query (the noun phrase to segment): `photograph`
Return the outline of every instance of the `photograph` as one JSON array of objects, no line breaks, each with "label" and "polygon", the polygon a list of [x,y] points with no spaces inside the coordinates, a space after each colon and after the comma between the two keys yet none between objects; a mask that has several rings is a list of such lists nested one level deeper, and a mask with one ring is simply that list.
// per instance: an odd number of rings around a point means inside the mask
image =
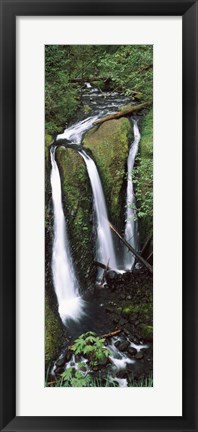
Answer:
[{"label": "photograph", "polygon": [[0,0],[0,17],[2,42],[0,47],[1,141],[1,224],[0,303],[1,307],[0,366],[1,375],[0,432],[89,431],[198,432],[197,401],[197,263],[198,247],[197,224],[198,197],[197,106],[197,40],[198,0],[161,0],[97,1],[45,0],[8,1]]},{"label": "photograph", "polygon": [[153,45],[55,45],[45,45],[45,378],[45,387],[153,387],[153,188]]}]

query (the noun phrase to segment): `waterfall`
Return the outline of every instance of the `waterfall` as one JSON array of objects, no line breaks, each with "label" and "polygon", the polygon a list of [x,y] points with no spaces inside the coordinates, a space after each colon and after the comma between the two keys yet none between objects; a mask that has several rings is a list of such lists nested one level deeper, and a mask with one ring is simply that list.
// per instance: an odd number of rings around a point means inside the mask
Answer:
[{"label": "waterfall", "polygon": [[83,302],[79,295],[79,289],[78,282],[76,278],[72,260],[69,247],[69,242],[67,234],[67,229],[63,210],[62,201],[61,184],[59,170],[55,158],[55,148],[51,148],[50,152],[52,169],[51,172],[51,180],[52,194],[54,217],[54,235],[52,255],[52,270],[54,287],[58,302],[58,309],[61,318],[64,324],[68,318],[78,320],[82,314]]},{"label": "waterfall", "polygon": [[[96,250],[97,260],[105,265],[109,264],[110,268],[117,269],[116,255],[114,249],[113,241],[108,219],[106,205],[102,186],[97,168],[93,160],[88,155],[84,150],[79,151],[85,162],[90,180],[93,194],[94,198],[94,206],[96,215],[97,233]],[[103,271],[99,271],[99,279]]]},{"label": "waterfall", "polygon": [[89,82],[85,82],[86,89],[87,88],[91,88],[92,87],[90,83]]},{"label": "waterfall", "polygon": [[57,140],[60,139],[66,139],[70,141],[74,144],[81,144],[82,136],[85,132],[86,131],[91,128],[94,121],[97,120],[98,116],[91,116],[65,129],[65,131],[57,136]]},{"label": "waterfall", "polygon": [[[133,123],[134,140],[131,145],[129,152],[127,163],[127,172],[128,176],[127,183],[127,187],[126,210],[126,220],[125,233],[125,237],[129,244],[136,250],[138,250],[138,237],[137,222],[136,218],[137,214],[136,209],[136,203],[133,185],[132,178],[132,171],[134,166],[135,160],[138,150],[138,145],[141,137],[136,120],[133,120],[134,125]],[[126,269],[129,270],[131,269],[135,261],[135,257],[125,248],[124,264]]]}]

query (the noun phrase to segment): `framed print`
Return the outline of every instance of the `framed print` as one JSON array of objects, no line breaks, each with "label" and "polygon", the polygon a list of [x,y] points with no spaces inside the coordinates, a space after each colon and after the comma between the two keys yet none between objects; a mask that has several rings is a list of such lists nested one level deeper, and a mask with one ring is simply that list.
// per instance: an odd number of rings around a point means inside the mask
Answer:
[{"label": "framed print", "polygon": [[165,430],[196,431],[197,376],[196,372],[197,352],[196,254],[197,250],[197,170],[197,103],[197,1],[120,2],[12,1],[1,0],[2,45],[1,54],[2,133],[1,138],[1,349],[1,430],[9,431],[36,430]]}]

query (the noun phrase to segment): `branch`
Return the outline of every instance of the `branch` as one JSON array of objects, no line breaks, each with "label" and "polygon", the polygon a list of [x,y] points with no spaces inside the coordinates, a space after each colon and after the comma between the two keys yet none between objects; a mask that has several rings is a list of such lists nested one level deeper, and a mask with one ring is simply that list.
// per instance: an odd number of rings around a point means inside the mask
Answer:
[{"label": "branch", "polygon": [[75,78],[70,81],[70,82],[75,83],[88,82],[101,81],[105,81],[109,80],[109,77],[83,77],[79,78]]},{"label": "branch", "polygon": [[153,269],[151,265],[143,258],[142,258],[136,250],[122,237],[111,223],[109,223],[110,227],[112,230],[119,238],[127,247],[135,256],[137,260],[143,264],[148,270],[151,273],[153,273]]},{"label": "branch", "polygon": [[114,336],[120,333],[122,330],[119,329],[119,330],[114,331],[103,335],[99,337],[103,338],[106,338]]},{"label": "branch", "polygon": [[116,113],[108,115],[97,120],[92,124],[95,125],[99,125],[107,121],[115,119],[118,119],[122,117],[134,114],[138,111],[139,111],[151,105],[152,105],[152,101],[148,101],[140,104],[127,107],[121,111],[119,111]]}]

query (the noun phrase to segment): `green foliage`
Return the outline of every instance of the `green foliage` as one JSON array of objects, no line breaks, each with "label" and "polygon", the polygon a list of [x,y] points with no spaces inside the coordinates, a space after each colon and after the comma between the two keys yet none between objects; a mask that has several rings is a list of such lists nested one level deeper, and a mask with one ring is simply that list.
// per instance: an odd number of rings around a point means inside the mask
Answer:
[{"label": "green foliage", "polygon": [[151,159],[142,159],[139,155],[136,159],[137,164],[133,171],[132,175],[133,183],[135,186],[136,199],[138,204],[137,207],[137,215],[139,219],[148,217],[152,219],[153,213],[153,164]]},{"label": "green foliage", "polygon": [[109,351],[104,345],[105,339],[103,338],[99,338],[94,332],[90,331],[81,335],[75,340],[73,345],[69,348],[77,355],[86,355],[91,357],[91,363],[92,365],[96,365],[100,360],[104,360],[105,358],[109,356],[110,352]]},{"label": "green foliage", "polygon": [[153,377],[151,376],[143,378],[142,378],[138,380],[136,378],[136,380],[132,378],[130,378],[128,383],[128,387],[153,387]]},{"label": "green foliage", "polygon": [[98,66],[102,75],[106,75],[111,78],[112,86],[123,91],[128,96],[133,95],[133,91],[141,92],[145,100],[152,99],[152,87],[153,73],[152,69],[153,55],[153,49],[152,45],[120,45],[113,53],[107,49],[101,58]]},{"label": "green foliage", "polygon": [[153,339],[153,326],[151,325],[146,324],[142,324],[141,327],[141,329],[142,335],[145,340],[152,341]]},{"label": "green foliage", "polygon": [[141,133],[140,150],[138,155],[136,158],[136,163],[133,169],[132,174],[133,183],[135,188],[136,201],[137,209],[137,216],[139,220],[139,225],[140,237],[142,244],[147,239],[148,235],[152,232],[153,226],[153,113],[151,109],[145,115],[141,129]]},{"label": "green foliage", "polygon": [[91,377],[88,375],[83,374],[82,371],[79,370],[75,371],[74,368],[71,367],[67,369],[61,374],[61,377],[60,386],[67,387],[88,387],[91,382]]},{"label": "green foliage", "polygon": [[48,295],[46,292],[45,299],[45,360],[46,366],[50,366],[49,365],[57,356],[59,352],[61,344],[62,344],[63,332],[62,325],[60,320],[52,309],[49,300]]},{"label": "green foliage", "polygon": [[47,45],[45,48],[45,104],[46,126],[48,133],[52,135],[61,131],[61,127],[72,118],[78,106],[78,92],[76,87],[70,83],[69,64],[69,52],[67,46],[55,45]]},{"label": "green foliage", "polygon": [[[107,82],[109,88],[113,90],[117,90],[128,96],[134,96],[134,90],[136,93],[136,97],[145,100],[152,99],[152,88],[153,70],[152,66],[153,58],[153,49],[151,45],[117,45],[113,46],[109,45],[46,45],[45,50],[45,94],[46,130],[52,135],[60,132],[67,122],[71,121],[75,114],[81,103],[81,99],[83,79],[90,79],[96,76],[102,76],[106,79],[98,82],[98,86],[103,89]],[[82,79],[82,81],[74,81],[77,79]]]},{"label": "green foliage", "polygon": [[125,306],[122,308],[122,312],[124,315],[141,314],[142,317],[146,319],[152,318],[152,304],[150,303],[146,303],[148,304],[129,304]]},{"label": "green foliage", "polygon": [[[69,368],[61,374],[61,379],[56,380],[56,383],[48,384],[48,380],[49,370],[47,371],[46,378],[46,386],[55,387],[119,387],[118,383],[114,382],[108,372],[106,377],[100,378],[102,376],[94,377],[89,374],[83,374],[80,370],[75,371],[73,368]],[[153,379],[152,375],[147,377],[138,379],[134,379],[133,377],[129,378],[128,383],[128,387],[153,387]]]}]

